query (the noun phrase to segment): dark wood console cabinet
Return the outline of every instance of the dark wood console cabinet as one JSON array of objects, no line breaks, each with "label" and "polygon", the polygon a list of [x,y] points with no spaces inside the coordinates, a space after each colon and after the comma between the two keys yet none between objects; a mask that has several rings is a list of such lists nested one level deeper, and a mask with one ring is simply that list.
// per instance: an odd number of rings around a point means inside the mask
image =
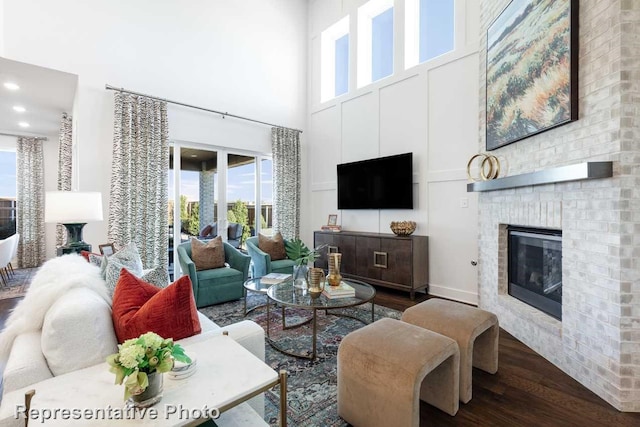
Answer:
[{"label": "dark wood console cabinet", "polygon": [[328,245],[321,252],[314,265],[324,269],[328,269],[327,255],[330,251],[342,253],[341,274],[346,277],[357,279],[376,285],[407,291],[414,300],[416,290],[428,289],[428,236],[398,236],[391,234],[340,231],[342,232],[322,231],[314,231],[314,248],[324,244]]}]

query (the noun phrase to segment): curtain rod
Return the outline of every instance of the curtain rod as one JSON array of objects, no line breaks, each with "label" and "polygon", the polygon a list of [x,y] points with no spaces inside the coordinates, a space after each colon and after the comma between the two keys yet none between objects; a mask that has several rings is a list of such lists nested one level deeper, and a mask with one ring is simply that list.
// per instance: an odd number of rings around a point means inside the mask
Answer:
[{"label": "curtain rod", "polygon": [[152,99],[199,110],[222,115],[223,117],[231,117],[261,124],[274,127],[285,128],[297,131],[303,134],[303,131],[299,129],[291,128],[270,123],[237,115],[197,106],[167,99],[153,96],[129,90],[112,86],[113,85],[106,84],[104,89],[117,91],[145,97]]},{"label": "curtain rod", "polygon": [[49,139],[46,137],[35,136],[15,134],[10,133],[0,132],[0,134],[1,136],[18,137],[30,138],[37,139],[45,141],[46,141]]}]

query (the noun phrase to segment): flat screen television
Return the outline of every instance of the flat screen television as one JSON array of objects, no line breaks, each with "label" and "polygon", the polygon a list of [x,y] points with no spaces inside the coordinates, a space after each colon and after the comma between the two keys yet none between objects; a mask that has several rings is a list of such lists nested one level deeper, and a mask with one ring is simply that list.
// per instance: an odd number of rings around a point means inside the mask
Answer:
[{"label": "flat screen television", "polygon": [[413,184],[412,153],[406,153],[397,155],[341,164],[337,165],[338,209],[413,209]]}]

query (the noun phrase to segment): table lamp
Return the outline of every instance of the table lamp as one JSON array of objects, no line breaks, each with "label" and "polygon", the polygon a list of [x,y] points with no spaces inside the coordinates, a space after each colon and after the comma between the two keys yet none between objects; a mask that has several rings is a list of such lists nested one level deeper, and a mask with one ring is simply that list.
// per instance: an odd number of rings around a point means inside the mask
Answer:
[{"label": "table lamp", "polygon": [[45,222],[56,223],[61,223],[66,227],[67,233],[67,245],[58,248],[58,255],[75,252],[78,253],[83,250],[91,251],[91,246],[82,240],[82,229],[87,222],[103,221],[102,202],[101,192],[57,191],[51,191],[45,193]]}]

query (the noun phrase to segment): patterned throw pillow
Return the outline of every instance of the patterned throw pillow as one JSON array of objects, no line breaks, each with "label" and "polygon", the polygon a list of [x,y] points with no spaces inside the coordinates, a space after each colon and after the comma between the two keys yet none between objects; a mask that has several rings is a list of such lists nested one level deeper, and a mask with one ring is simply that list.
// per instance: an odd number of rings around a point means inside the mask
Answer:
[{"label": "patterned throw pillow", "polygon": [[153,268],[144,270],[141,279],[160,288],[166,288],[169,284],[169,279],[170,281],[168,270],[166,267],[158,266]]},{"label": "patterned throw pillow", "polygon": [[195,265],[197,271],[203,270],[207,270],[224,267],[225,265],[225,259],[224,248],[221,236],[219,236],[207,242],[203,242],[195,238],[191,238],[192,259]]},{"label": "patterned throw pillow", "polygon": [[117,284],[113,298],[112,311],[113,324],[119,343],[150,331],[154,332],[165,338],[172,338],[176,340],[199,334],[201,329],[190,280],[188,276],[184,276],[164,289],[158,288],[134,276],[125,269],[122,272]]},{"label": "patterned throw pillow", "polygon": [[143,270],[143,265],[138,250],[134,243],[129,243],[120,250],[109,257],[102,257],[101,271],[105,280],[110,295],[113,296],[116,285],[120,277],[122,268],[135,276],[140,278],[161,288],[167,287],[169,280],[167,268],[159,266],[148,270]]},{"label": "patterned throw pillow", "polygon": [[[88,259],[89,263],[97,266],[100,267],[102,266],[103,258],[106,258],[101,255],[90,253],[88,257]],[[104,276],[104,275],[101,268],[101,275]]]},{"label": "patterned throw pillow", "polygon": [[258,235],[258,246],[260,250],[270,255],[272,261],[286,259],[286,252],[283,238],[280,232],[277,232],[272,238],[265,236],[261,234]]},{"label": "patterned throw pillow", "polygon": [[166,267],[159,266],[151,269],[141,271],[139,275],[129,270],[127,266],[118,262],[117,260],[110,260],[106,268],[106,275],[105,279],[108,291],[112,297],[123,269],[136,277],[137,277],[160,288],[164,288],[168,286],[169,280],[168,271]]},{"label": "patterned throw pillow", "polygon": [[[109,257],[108,258],[108,263],[117,262],[129,270],[129,271],[138,276],[141,276],[143,268],[143,265],[138,251],[136,246],[132,241]],[[108,257],[103,257],[106,259]]]}]

